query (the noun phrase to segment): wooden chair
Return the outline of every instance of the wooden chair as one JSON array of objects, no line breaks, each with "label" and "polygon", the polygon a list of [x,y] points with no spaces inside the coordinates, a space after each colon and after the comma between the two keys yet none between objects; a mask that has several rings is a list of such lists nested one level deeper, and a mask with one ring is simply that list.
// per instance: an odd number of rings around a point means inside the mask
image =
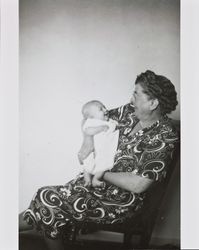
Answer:
[{"label": "wooden chair", "polygon": [[[72,233],[70,236],[70,241],[73,245],[77,243],[77,236],[80,232],[84,233],[88,233],[93,232],[99,230],[115,232],[124,233],[123,242],[123,248],[128,250],[131,246],[131,241],[134,236],[139,236],[139,243],[136,248],[144,249],[148,248],[151,237],[155,224],[157,218],[160,210],[161,204],[167,191],[171,177],[177,164],[179,164],[180,146],[176,150],[174,157],[166,177],[161,183],[154,183],[147,192],[147,196],[146,196],[142,210],[130,219],[129,219],[122,224],[108,225],[97,225],[93,223],[85,223],[81,225],[75,226],[72,229]],[[180,130],[179,121],[172,120],[179,132]]]}]

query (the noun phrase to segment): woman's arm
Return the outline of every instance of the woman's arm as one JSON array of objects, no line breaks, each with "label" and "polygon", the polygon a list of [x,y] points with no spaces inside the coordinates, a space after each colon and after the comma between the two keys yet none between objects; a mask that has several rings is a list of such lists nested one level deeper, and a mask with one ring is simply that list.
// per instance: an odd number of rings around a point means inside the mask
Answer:
[{"label": "woman's arm", "polygon": [[105,172],[103,179],[108,182],[126,190],[136,193],[141,193],[147,190],[154,181],[148,178],[142,177],[135,174],[131,172],[117,172],[119,173],[111,172]]},{"label": "woman's arm", "polygon": [[[132,172],[106,172],[104,175],[104,180],[119,187],[120,187],[132,192],[139,193],[146,191],[153,182],[157,181],[161,182],[166,176],[169,168],[177,149],[179,141],[179,137],[175,130],[174,131],[168,122],[167,126],[167,130],[162,130],[164,123],[158,127],[160,131],[156,131],[156,136],[152,133],[150,137],[150,141],[146,140],[141,141],[136,147],[142,148],[142,152],[138,159],[137,165],[135,165],[135,169],[138,170],[136,174]],[[157,145],[161,145],[158,148]]]},{"label": "woman's arm", "polygon": [[134,108],[133,104],[129,103],[128,104],[121,106],[118,108],[112,109],[108,111],[108,117],[120,123],[121,124],[125,123],[127,124],[130,122],[126,120],[127,113],[128,114],[133,114],[134,112]]}]

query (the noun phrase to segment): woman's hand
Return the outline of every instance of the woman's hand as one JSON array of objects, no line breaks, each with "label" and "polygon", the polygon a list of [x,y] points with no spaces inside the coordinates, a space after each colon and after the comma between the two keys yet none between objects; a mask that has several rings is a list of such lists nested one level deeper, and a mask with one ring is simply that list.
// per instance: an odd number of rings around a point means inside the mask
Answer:
[{"label": "woman's hand", "polygon": [[93,177],[92,181],[92,185],[93,187],[97,187],[104,188],[105,186],[105,182],[102,181],[104,173],[104,171],[97,171]]},{"label": "woman's hand", "polygon": [[108,125],[105,125],[101,126],[104,132],[108,131],[109,127]]},{"label": "woman's hand", "polygon": [[95,187],[99,187],[103,188],[104,186],[104,182],[99,180],[100,179],[95,178],[95,175],[92,180],[92,186]]}]

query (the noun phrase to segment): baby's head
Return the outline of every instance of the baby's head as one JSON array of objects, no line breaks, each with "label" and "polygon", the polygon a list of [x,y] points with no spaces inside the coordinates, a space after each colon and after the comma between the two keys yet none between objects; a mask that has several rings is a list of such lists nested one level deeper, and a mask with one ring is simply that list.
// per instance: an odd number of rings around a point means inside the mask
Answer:
[{"label": "baby's head", "polygon": [[89,118],[94,119],[104,120],[108,120],[107,114],[107,110],[105,106],[99,101],[95,100],[92,100],[83,105],[82,112],[83,115],[85,119]]}]

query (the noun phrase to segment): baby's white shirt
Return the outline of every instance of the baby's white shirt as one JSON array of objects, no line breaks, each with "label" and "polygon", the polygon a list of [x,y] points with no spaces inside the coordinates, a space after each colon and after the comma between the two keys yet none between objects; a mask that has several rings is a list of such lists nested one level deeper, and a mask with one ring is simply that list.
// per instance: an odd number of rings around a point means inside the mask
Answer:
[{"label": "baby's white shirt", "polygon": [[111,169],[113,167],[114,159],[115,154],[117,149],[119,135],[119,131],[114,129],[116,129],[117,122],[111,119],[107,121],[105,121],[97,119],[92,119],[88,118],[85,122],[83,126],[83,132],[86,128],[93,127],[97,127],[105,125],[108,126],[108,130],[106,131],[101,132],[95,135],[94,136],[94,146],[95,152],[89,155],[84,161],[84,162],[83,166],[86,171],[92,174],[94,174],[99,171],[103,171]]}]

